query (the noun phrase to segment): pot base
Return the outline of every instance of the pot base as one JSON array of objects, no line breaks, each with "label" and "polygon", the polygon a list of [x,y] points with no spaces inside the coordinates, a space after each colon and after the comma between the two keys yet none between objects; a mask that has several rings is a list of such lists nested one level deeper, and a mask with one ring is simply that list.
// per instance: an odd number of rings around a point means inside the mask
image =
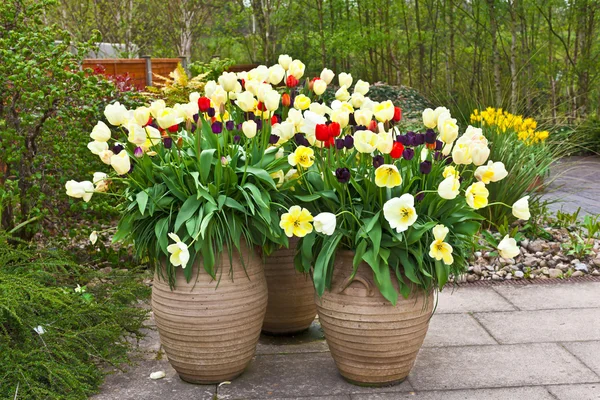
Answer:
[{"label": "pot base", "polygon": [[199,385],[217,385],[223,382],[227,381],[231,381],[235,379],[240,376],[243,372],[235,374],[230,377],[225,378],[221,380],[212,380],[196,379],[190,376],[179,374],[180,379],[185,382],[187,383]]},{"label": "pot base", "polygon": [[353,385],[361,387],[370,387],[374,388],[389,387],[397,385],[403,383],[406,379],[407,378],[403,378],[398,380],[386,382],[377,383],[377,382],[372,383],[368,383],[357,381],[347,378],[342,375],[343,379],[347,382]]},{"label": "pot base", "polygon": [[290,331],[271,331],[263,329],[261,333],[267,336],[280,337],[292,336],[305,333],[309,330],[310,326],[300,330]]}]

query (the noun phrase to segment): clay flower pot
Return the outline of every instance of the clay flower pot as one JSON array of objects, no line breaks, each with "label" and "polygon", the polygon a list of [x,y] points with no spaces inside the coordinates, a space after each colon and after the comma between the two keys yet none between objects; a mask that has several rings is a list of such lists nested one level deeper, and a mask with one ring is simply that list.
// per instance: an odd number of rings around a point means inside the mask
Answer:
[{"label": "clay flower pot", "polygon": [[262,329],[264,333],[275,335],[286,335],[300,332],[309,328],[317,313],[314,297],[315,292],[313,283],[309,276],[296,272],[294,265],[294,256],[298,239],[290,239],[290,249],[282,248],[266,258],[265,263],[265,272],[268,288],[268,305]]},{"label": "clay flower pot", "polygon": [[212,384],[230,380],[241,374],[254,356],[262,325],[267,303],[267,288],[261,259],[242,243],[241,248],[246,270],[240,261],[237,251],[233,251],[231,272],[226,247],[221,254],[221,262],[217,275],[219,282],[214,280],[204,271],[200,258],[193,264],[192,281],[186,282],[182,269],[177,266],[175,288],[171,290],[167,281],[160,278],[156,273],[152,293],[152,306],[162,345],[172,366],[184,381],[202,384]]},{"label": "clay flower pot", "polygon": [[380,294],[372,279],[374,273],[364,261],[359,267],[355,277],[350,280],[352,271],[353,251],[339,251],[336,256],[330,292],[326,291],[321,298],[316,297],[318,313],[331,353],[342,376],[351,383],[370,386],[382,386],[400,383],[407,377],[413,366],[418,352],[426,335],[434,304],[433,293],[426,295],[424,291],[416,288],[407,300],[400,296],[395,307]]}]

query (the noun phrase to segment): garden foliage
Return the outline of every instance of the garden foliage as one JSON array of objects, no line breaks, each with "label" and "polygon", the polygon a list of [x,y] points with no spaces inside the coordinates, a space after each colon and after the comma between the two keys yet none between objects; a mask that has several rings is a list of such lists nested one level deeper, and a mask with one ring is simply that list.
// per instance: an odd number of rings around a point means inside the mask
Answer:
[{"label": "garden foliage", "polygon": [[[85,399],[97,390],[104,377],[102,369],[108,364],[118,366],[127,361],[127,353],[131,343],[130,336],[138,337],[147,313],[144,309],[131,307],[132,302],[149,295],[147,287],[137,283],[126,273],[112,276],[112,283],[102,283],[86,288],[84,284],[95,274],[69,260],[69,256],[59,251],[42,250],[25,245],[12,246],[7,243],[7,237],[3,235],[0,239],[0,366],[0,398],[21,399]],[[80,282],[83,287],[77,286],[72,282]]]}]

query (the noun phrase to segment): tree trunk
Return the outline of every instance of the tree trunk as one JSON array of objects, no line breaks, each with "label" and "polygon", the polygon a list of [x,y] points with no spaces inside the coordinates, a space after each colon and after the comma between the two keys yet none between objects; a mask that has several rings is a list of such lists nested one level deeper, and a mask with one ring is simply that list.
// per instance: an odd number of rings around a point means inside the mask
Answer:
[{"label": "tree trunk", "polygon": [[501,81],[500,60],[498,49],[497,40],[497,25],[495,5],[495,0],[487,0],[489,12],[490,24],[490,32],[492,39],[492,59],[494,79],[494,91],[495,107],[502,107]]},{"label": "tree trunk", "polygon": [[517,39],[517,23],[516,14],[517,0],[512,0],[510,4],[511,30],[511,38],[512,36],[511,45],[510,67],[511,75],[511,109],[512,113],[517,113],[518,110],[517,105],[518,90],[517,81],[516,49]]}]

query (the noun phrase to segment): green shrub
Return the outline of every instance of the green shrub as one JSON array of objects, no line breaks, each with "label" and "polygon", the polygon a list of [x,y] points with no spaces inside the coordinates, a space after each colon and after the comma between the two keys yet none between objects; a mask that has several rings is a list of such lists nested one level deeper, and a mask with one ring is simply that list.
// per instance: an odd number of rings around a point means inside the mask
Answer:
[{"label": "green shrub", "polygon": [[[6,237],[0,235],[0,366],[0,398],[35,399],[85,399],[97,390],[103,379],[102,364],[118,366],[127,361],[127,353],[130,348],[131,337],[139,337],[147,313],[144,309],[133,307],[131,303],[148,295],[148,289],[134,280],[126,273],[114,274],[108,283],[98,283],[86,289],[84,283],[89,282],[94,275],[88,268],[75,264],[62,252],[41,250],[21,245],[14,247],[8,244]],[[81,282],[82,288],[75,286],[73,282]]]},{"label": "green shrub", "polygon": [[235,64],[235,60],[228,58],[221,59],[217,57],[212,59],[208,62],[197,61],[189,64],[189,70],[192,77],[195,77],[201,75],[205,75],[204,79],[205,81],[214,80],[216,81],[221,74]]}]

